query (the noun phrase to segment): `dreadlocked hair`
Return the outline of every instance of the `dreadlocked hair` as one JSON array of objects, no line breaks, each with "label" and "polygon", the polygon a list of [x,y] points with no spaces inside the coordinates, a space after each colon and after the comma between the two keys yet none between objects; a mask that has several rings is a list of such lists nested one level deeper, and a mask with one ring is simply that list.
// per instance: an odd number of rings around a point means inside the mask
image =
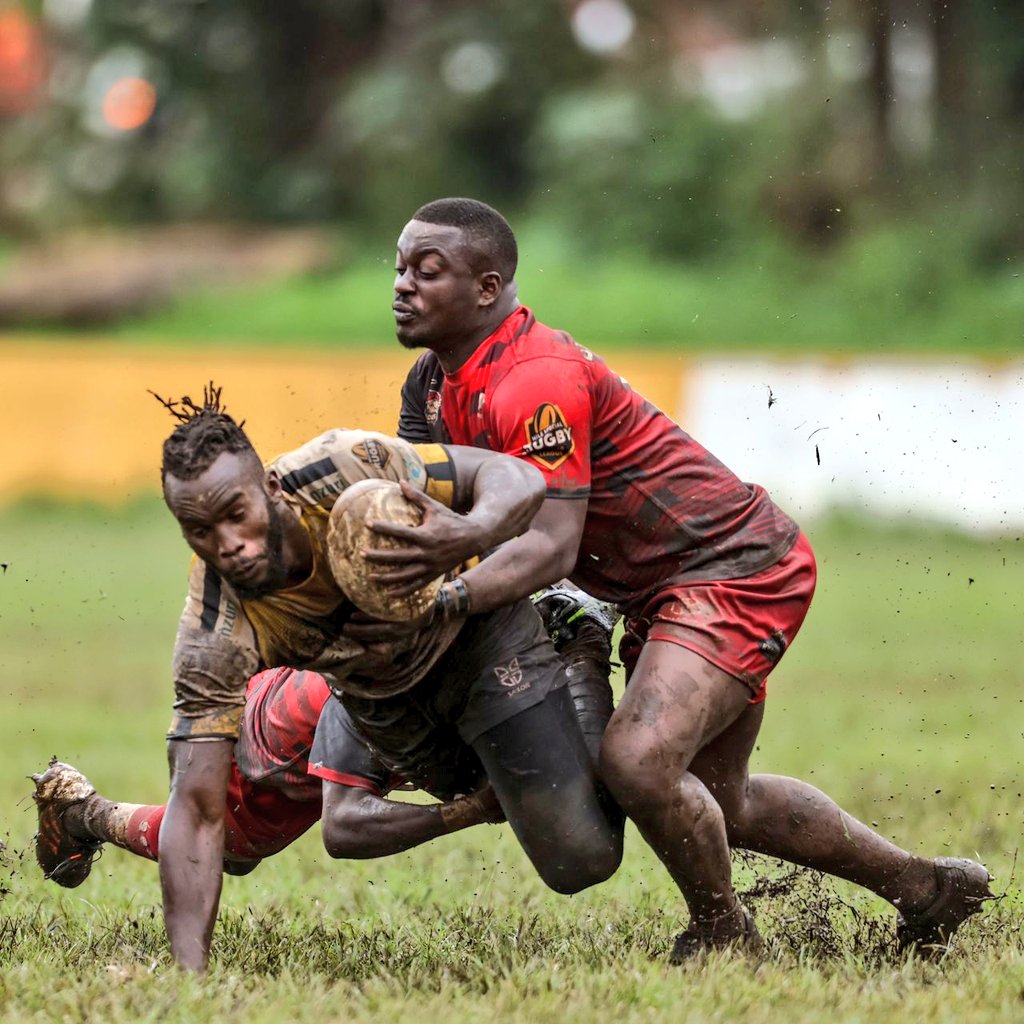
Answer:
[{"label": "dreadlocked hair", "polygon": [[195,403],[187,394],[176,400],[163,398],[153,391],[149,391],[170,413],[179,424],[164,442],[162,451],[161,480],[171,475],[180,480],[191,480],[201,476],[222,453],[249,453],[258,458],[252,444],[243,429],[245,421],[238,423],[227,413],[226,407],[221,404],[222,389],[211,382],[204,388],[202,404]]}]

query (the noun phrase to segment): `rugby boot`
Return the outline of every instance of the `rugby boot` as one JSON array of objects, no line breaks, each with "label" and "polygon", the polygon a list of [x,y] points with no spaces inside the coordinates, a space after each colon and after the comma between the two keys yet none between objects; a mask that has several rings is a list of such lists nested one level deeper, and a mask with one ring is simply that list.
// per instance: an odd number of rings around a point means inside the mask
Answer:
[{"label": "rugby boot", "polygon": [[967,918],[981,910],[985,901],[995,897],[989,888],[990,874],[982,864],[963,858],[938,857],[933,861],[938,893],[928,906],[915,912],[899,913],[896,929],[897,948],[901,952],[914,952],[926,959],[938,959],[946,952],[950,938]]},{"label": "rugby boot", "polygon": [[63,819],[67,809],[95,795],[96,791],[88,779],[73,767],[52,758],[45,772],[30,776],[35,783],[33,797],[37,805],[38,831],[35,837],[36,857],[45,877],[66,888],[74,888],[81,884],[89,875],[93,858],[103,844],[99,841],[79,839],[71,835],[64,825]]},{"label": "rugby boot", "polygon": [[755,958],[762,954],[764,943],[751,914],[746,907],[740,906],[739,911],[742,916],[738,929],[734,914],[723,915],[708,922],[692,922],[676,939],[668,961],[674,965],[680,965],[715,951],[733,949]]},{"label": "rugby boot", "polygon": [[546,587],[532,595],[530,599],[540,615],[547,631],[556,648],[560,653],[565,642],[573,639],[582,623],[593,623],[603,630],[610,644],[612,632],[619,618],[619,614],[611,604],[598,600],[568,582],[564,581]]}]

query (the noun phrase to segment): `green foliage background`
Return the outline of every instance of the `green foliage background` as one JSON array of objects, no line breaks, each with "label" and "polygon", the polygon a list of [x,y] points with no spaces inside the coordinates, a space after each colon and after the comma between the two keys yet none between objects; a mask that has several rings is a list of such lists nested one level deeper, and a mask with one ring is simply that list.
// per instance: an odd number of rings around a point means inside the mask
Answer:
[{"label": "green foliage background", "polygon": [[[633,345],[1016,352],[1024,341],[1024,291],[1019,268],[1024,236],[1024,3],[823,4],[674,4],[632,0],[633,37],[613,54],[590,53],[575,38],[562,0],[478,4],[465,0],[295,0],[285,8],[239,0],[208,4],[94,0],[77,31],[59,27],[43,3],[21,4],[40,24],[52,68],[47,90],[34,106],[4,120],[0,153],[0,248],[81,225],[223,220],[326,225],[339,237],[338,273],[218,298],[201,295],[166,315],[124,328],[145,337],[372,342],[386,334],[387,263],[400,227],[421,202],[446,194],[474,194],[501,207],[524,237],[523,296],[590,342]],[[739,65],[754,70],[771,58],[793,81],[777,92],[768,79],[746,116],[727,115],[700,84],[702,63],[722,46],[741,46]],[[137,131],[102,134],[93,122],[99,74],[131,68],[153,81],[160,99],[153,119]],[[900,75],[914,72],[924,93],[916,108]]]},{"label": "green foliage background", "polygon": [[[966,267],[956,241],[924,226],[881,228],[836,253],[813,259],[769,241],[745,251],[742,261],[687,264],[635,254],[607,253],[585,258],[548,226],[536,225],[521,231],[519,295],[544,321],[569,330],[581,343],[603,350],[828,353],[837,351],[879,353],[899,351],[1004,357],[1024,349],[1024,280],[1011,265],[982,278]],[[199,345],[317,345],[330,346],[396,345],[390,307],[394,237],[382,234],[369,237],[356,256],[338,272],[260,287],[205,290],[155,314],[122,322],[112,333],[129,345],[158,342]],[[93,332],[108,339],[111,330]]]}]

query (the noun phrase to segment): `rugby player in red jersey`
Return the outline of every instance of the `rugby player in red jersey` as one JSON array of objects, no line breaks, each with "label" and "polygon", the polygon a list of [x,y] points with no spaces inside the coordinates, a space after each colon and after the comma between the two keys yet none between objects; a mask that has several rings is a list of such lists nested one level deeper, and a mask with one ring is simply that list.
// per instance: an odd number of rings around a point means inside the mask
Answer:
[{"label": "rugby player in red jersey", "polygon": [[[416,775],[415,782],[443,802],[423,805],[387,800],[386,794],[409,781],[391,771],[358,732],[343,708],[324,729],[317,730],[322,710],[333,695],[325,679],[316,672],[279,668],[258,673],[248,684],[239,735],[234,746],[224,814],[224,871],[234,875],[250,873],[262,860],[287,848],[322,817],[323,842],[331,856],[358,859],[387,856],[478,823],[505,820],[478,758],[462,743],[437,744],[432,762]],[[34,777],[39,823],[37,858],[47,878],[69,889],[80,885],[90,872],[93,859],[105,842],[155,861],[159,859],[161,829],[167,805],[140,805],[103,798],[80,771],[53,759],[46,771]]]},{"label": "rugby player in red jersey", "polygon": [[[428,349],[410,373],[405,400],[422,400],[425,420],[442,426],[452,441],[514,455],[544,472],[548,496],[527,532],[460,576],[474,612],[490,609],[565,576],[597,598],[614,603],[627,620],[621,652],[628,674],[627,691],[606,732],[600,753],[603,780],[665,864],[686,898],[691,922],[675,943],[673,960],[732,944],[757,948],[761,937],[731,885],[730,846],[753,850],[837,875],[865,886],[897,906],[899,948],[939,949],[989,894],[987,869],[966,859],[925,859],[902,850],[841,810],[829,797],[799,780],[747,772],[763,715],[767,676],[793,642],[815,591],[816,567],[810,544],[795,522],[757,485],[745,483],[571,336],[541,324],[516,296],[517,241],[502,215],[472,199],[444,199],[419,208],[398,240],[393,309],[400,343]],[[379,579],[399,594],[412,591],[472,549],[472,536],[453,546],[447,524],[439,524],[436,552],[430,549],[429,530],[418,533],[418,551],[375,552]],[[404,528],[379,524],[380,532],[408,539]]]}]

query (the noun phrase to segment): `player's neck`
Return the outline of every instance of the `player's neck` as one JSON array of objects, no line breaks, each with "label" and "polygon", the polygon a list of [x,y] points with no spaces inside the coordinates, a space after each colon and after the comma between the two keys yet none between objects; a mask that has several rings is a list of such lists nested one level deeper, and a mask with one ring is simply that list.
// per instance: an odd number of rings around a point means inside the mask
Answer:
[{"label": "player's neck", "polygon": [[518,306],[518,301],[514,293],[494,306],[492,314],[474,330],[459,338],[448,338],[432,347],[446,375],[452,374],[459,370],[492,335]]}]

